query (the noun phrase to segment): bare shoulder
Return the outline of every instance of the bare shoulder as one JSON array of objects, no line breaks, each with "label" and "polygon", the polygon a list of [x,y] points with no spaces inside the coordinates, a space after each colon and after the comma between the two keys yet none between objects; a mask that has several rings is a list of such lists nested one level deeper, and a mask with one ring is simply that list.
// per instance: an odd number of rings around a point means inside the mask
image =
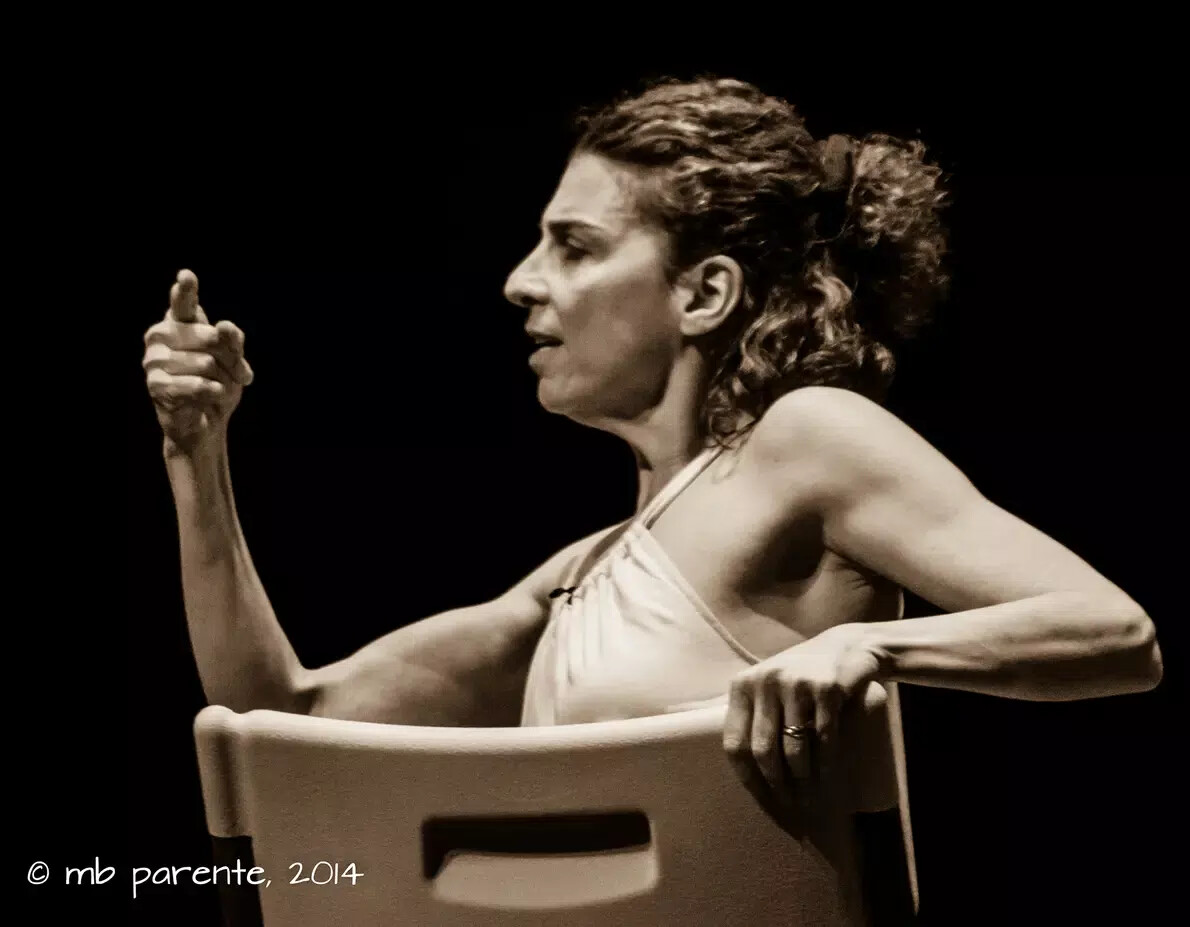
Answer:
[{"label": "bare shoulder", "polygon": [[882,406],[858,393],[841,388],[825,386],[807,386],[786,393],[773,402],[755,427],[753,440],[766,456],[777,454],[787,458],[791,453],[808,451],[823,452],[872,435],[881,441],[895,440],[901,441],[922,440],[906,424]]},{"label": "bare shoulder", "polygon": [[935,487],[969,488],[965,476],[933,446],[897,416],[875,402],[855,392],[835,387],[812,386],[795,389],[776,400],[756,425],[749,440],[753,447],[750,454],[762,478],[824,497],[866,492],[891,483],[922,480]]},{"label": "bare shoulder", "polygon": [[753,430],[752,471],[776,505],[812,510],[821,520],[823,545],[845,559],[886,578],[946,612],[958,612],[1051,593],[1104,596],[1134,611],[1136,604],[1070,549],[985,496],[952,462],[906,424],[874,402],[842,390],[818,387],[800,389],[780,398]]}]

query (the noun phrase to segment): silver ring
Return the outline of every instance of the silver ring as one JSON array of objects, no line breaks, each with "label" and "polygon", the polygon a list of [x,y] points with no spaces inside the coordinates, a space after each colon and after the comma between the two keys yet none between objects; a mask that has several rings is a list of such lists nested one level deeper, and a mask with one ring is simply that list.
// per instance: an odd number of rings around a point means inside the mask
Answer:
[{"label": "silver ring", "polygon": [[783,734],[794,739],[805,739],[814,735],[816,731],[813,725],[793,725],[791,726],[784,726],[782,729]]}]

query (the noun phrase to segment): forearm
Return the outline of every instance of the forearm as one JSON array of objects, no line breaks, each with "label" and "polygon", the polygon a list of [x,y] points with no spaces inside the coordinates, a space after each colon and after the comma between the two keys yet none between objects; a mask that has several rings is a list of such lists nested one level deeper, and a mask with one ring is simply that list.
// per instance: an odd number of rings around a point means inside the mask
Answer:
[{"label": "forearm", "polygon": [[1151,620],[1136,604],[1120,596],[1079,593],[1053,593],[962,612],[852,626],[862,645],[877,656],[882,680],[957,689],[1004,697],[1042,701],[1062,701],[1147,691],[1161,681],[1161,657]]},{"label": "forearm", "polygon": [[205,695],[212,704],[221,704],[238,711],[263,708],[291,711],[302,709],[297,703],[301,665],[279,624],[252,561],[235,508],[225,439],[187,454],[166,454],[166,464],[178,516],[183,593],[189,633]]}]

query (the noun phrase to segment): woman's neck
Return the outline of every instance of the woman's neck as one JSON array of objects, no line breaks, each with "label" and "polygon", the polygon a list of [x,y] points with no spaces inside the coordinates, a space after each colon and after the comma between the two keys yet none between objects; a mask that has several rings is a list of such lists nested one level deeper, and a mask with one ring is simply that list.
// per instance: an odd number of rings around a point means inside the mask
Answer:
[{"label": "woman's neck", "polygon": [[707,447],[708,441],[699,415],[705,378],[701,357],[691,351],[670,370],[658,395],[648,408],[637,410],[630,416],[620,415],[586,423],[623,439],[632,451],[638,474],[637,512],[643,509],[677,473]]},{"label": "woman's neck", "polygon": [[648,448],[642,445],[633,445],[632,449],[637,467],[638,481],[638,490],[636,510],[639,514],[676,475],[705,449],[707,443],[695,433],[667,444],[659,442]]}]

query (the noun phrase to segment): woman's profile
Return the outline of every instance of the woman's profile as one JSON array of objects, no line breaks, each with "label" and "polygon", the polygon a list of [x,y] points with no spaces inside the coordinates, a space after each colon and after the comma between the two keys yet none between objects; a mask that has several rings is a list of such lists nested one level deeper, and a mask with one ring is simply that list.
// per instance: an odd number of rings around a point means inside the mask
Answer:
[{"label": "woman's profile", "polygon": [[[540,241],[508,277],[504,291],[532,342],[538,401],[547,410],[626,441],[638,462],[636,513],[564,548],[493,600],[417,620],[331,665],[307,669],[291,647],[254,567],[236,512],[229,465],[228,423],[253,377],[241,331],[230,321],[212,322],[198,303],[198,277],[180,272],[164,319],[147,331],[143,366],[164,437],[163,453],[178,516],[187,623],[207,699],[239,711],[259,708],[404,724],[484,726],[567,724],[657,714],[725,701],[724,750],[757,800],[781,817],[830,796],[858,814],[894,809],[898,798],[885,713],[891,684],[936,686],[1027,700],[1061,701],[1143,691],[1157,686],[1163,670],[1153,622],[1132,597],[1067,548],[983,496],[953,464],[883,406],[899,341],[925,324],[946,286],[942,175],[919,143],[886,136],[813,138],[793,106],[739,80],[666,80],[582,115],[578,140],[541,219]],[[936,614],[903,618],[903,589],[932,604]]]}]

